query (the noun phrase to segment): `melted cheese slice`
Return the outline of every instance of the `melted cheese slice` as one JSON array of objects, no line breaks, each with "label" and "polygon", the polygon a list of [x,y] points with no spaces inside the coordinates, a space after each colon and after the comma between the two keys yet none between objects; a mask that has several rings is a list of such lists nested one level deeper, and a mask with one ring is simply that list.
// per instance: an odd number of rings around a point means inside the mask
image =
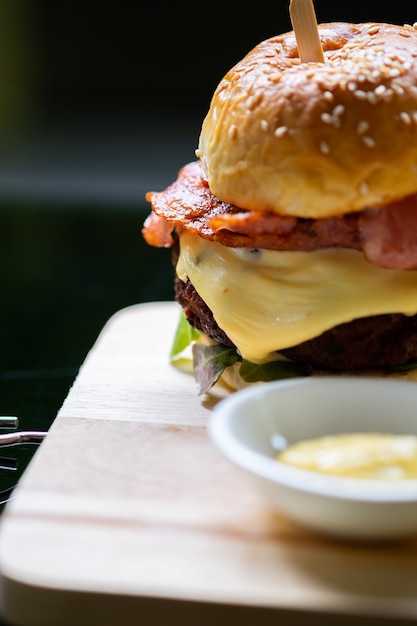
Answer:
[{"label": "melted cheese slice", "polygon": [[277,251],[230,248],[186,232],[181,235],[181,250],[176,272],[183,281],[189,278],[198,293],[210,308],[216,321],[238,348],[243,357],[253,362],[259,362],[269,358],[272,353],[313,338],[335,326],[355,319],[379,314],[399,312],[409,315],[417,314],[417,271],[391,270],[377,267],[366,261],[361,252],[339,248],[325,249],[312,252]]}]

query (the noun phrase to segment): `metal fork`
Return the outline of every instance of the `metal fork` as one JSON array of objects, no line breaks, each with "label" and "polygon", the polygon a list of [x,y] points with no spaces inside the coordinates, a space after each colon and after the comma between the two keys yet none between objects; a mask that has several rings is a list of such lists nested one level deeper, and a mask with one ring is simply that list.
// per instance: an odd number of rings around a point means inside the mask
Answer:
[{"label": "metal fork", "polygon": [[[5,447],[11,447],[27,443],[40,444],[47,435],[47,431],[15,431],[18,427],[19,421],[17,417],[13,416],[0,416],[0,430],[10,429],[14,429],[14,432],[0,434],[0,448]],[[0,456],[0,470],[16,471],[18,468],[18,459],[6,456]],[[4,490],[0,491],[0,506],[6,504],[11,498],[16,485],[14,485]]]}]

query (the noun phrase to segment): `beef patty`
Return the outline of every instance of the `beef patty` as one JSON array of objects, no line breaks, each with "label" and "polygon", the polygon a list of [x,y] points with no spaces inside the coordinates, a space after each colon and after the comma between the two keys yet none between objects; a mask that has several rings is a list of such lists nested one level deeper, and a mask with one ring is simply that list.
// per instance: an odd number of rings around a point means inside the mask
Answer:
[{"label": "beef patty", "polygon": [[[397,367],[417,358],[417,315],[411,316],[394,313],[361,318],[336,326],[317,337],[290,348],[279,351],[285,356],[294,361],[308,364],[319,369],[344,371],[365,369]],[[210,309],[196,291],[189,280],[185,283],[176,276],[174,281],[175,299],[181,305],[190,324],[207,335],[220,344],[233,347],[233,344],[224,331],[218,326]]]}]

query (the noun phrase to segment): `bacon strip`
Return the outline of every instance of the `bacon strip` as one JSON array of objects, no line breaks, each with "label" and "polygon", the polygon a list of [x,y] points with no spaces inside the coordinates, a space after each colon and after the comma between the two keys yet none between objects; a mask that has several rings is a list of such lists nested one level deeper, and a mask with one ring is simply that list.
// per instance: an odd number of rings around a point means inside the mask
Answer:
[{"label": "bacon strip", "polygon": [[173,231],[186,230],[204,238],[232,247],[247,247],[277,250],[299,250],[308,251],[330,247],[342,247],[361,250],[369,261],[378,266],[395,269],[417,269],[417,194],[382,208],[368,208],[361,212],[322,219],[299,219],[276,214],[246,210],[224,202],[211,194],[200,161],[186,164],[180,171],[177,180],[162,192],[149,192],[145,197],[151,204],[152,212],[145,222],[142,233],[145,239],[150,245],[158,247],[169,247],[173,245]]},{"label": "bacon strip", "polygon": [[164,247],[168,248],[173,245],[174,241],[172,234],[174,227],[172,223],[168,221],[163,217],[156,214],[157,213],[152,212],[145,221],[142,231],[144,238],[149,245],[156,247]]},{"label": "bacon strip", "polygon": [[417,196],[415,195],[389,205],[382,210],[368,209],[359,214],[359,230],[363,244],[363,251],[367,259],[372,263],[379,266],[396,269],[417,269]]},{"label": "bacon strip", "polygon": [[212,195],[202,170],[201,163],[197,161],[184,166],[179,172],[177,180],[163,192],[149,192],[146,196],[152,207],[152,213],[145,223],[143,233],[147,242],[158,247],[169,247],[173,242],[171,234],[174,229],[184,229],[202,237],[228,246],[241,247],[254,247],[279,250],[311,250],[326,246],[343,245],[350,247],[357,247],[357,233],[355,221],[351,218],[333,218],[326,220],[303,220],[278,214],[245,210],[224,202]]}]

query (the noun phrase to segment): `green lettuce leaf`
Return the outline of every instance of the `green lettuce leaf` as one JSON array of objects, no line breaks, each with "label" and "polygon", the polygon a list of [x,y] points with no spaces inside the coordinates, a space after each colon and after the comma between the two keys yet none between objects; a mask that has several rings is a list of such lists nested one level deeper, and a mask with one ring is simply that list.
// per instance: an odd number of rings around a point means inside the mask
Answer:
[{"label": "green lettuce leaf", "polygon": [[417,360],[414,360],[414,359],[400,365],[394,366],[392,368],[388,368],[392,371],[409,371],[417,368]]},{"label": "green lettuce leaf", "polygon": [[181,311],[169,356],[170,363],[181,369],[185,369],[189,371],[193,371],[193,358],[190,348],[194,342],[198,340],[201,333],[189,324],[183,311]]},{"label": "green lettuce leaf", "polygon": [[237,362],[240,358],[237,354],[235,349],[219,345],[207,345],[199,343],[193,343],[192,350],[194,365],[194,374],[198,387],[198,394],[201,395],[210,390],[212,386],[216,383],[226,368]]},{"label": "green lettuce leaf", "polygon": [[312,369],[310,366],[290,361],[275,361],[259,364],[255,364],[243,359],[239,372],[240,375],[244,381],[249,383],[258,382],[265,382],[294,377],[299,377],[311,375]]},{"label": "green lettuce leaf", "polygon": [[219,345],[208,345],[198,342],[202,334],[189,324],[183,311],[181,312],[170,352],[170,363],[179,368],[193,374],[198,386],[198,394],[201,395],[209,391],[219,379],[227,367],[232,366],[241,360],[239,373],[243,380],[248,383],[269,381],[293,377],[306,376],[311,374],[311,367],[289,361],[273,361],[261,364],[255,364],[241,358],[235,349]]}]

